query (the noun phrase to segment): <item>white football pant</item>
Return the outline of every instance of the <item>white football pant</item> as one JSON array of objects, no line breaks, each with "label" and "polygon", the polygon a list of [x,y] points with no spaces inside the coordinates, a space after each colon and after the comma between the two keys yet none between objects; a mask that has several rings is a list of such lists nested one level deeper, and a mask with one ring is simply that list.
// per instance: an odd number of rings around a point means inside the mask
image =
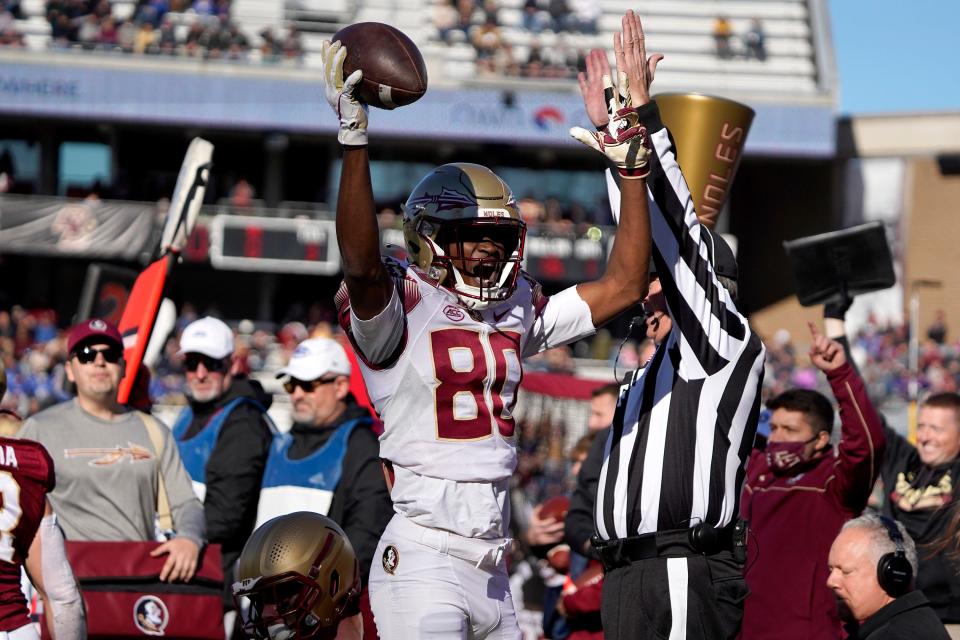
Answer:
[{"label": "white football pant", "polygon": [[369,583],[370,602],[380,637],[384,640],[409,640],[421,638],[433,640],[519,640],[521,635],[514,608],[503,554],[510,540],[483,541],[420,526],[399,515],[395,515],[385,530],[373,559]]}]

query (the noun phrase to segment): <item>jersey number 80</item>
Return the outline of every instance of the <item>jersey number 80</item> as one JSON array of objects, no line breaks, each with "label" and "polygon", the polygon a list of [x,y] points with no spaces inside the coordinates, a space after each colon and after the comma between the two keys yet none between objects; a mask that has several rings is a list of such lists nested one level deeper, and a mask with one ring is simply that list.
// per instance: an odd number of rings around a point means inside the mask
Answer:
[{"label": "jersey number 80", "polygon": [[[437,426],[437,437],[441,440],[474,440],[492,437],[494,426],[504,438],[513,437],[514,421],[512,414],[522,373],[519,358],[520,333],[505,331],[488,334],[488,344],[482,341],[480,331],[450,328],[434,331],[430,337],[437,384],[434,391]],[[512,353],[517,373],[517,379],[507,400],[503,396],[509,371],[507,353]],[[488,355],[494,364],[494,372],[490,371]],[[489,388],[490,402],[485,396]]]}]

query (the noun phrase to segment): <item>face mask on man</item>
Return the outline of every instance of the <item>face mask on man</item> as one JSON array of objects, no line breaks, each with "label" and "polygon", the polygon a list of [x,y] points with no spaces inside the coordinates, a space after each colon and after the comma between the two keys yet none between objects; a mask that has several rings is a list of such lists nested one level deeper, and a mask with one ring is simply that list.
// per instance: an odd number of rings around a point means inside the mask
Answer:
[{"label": "face mask on man", "polygon": [[768,442],[766,448],[766,456],[768,464],[775,473],[782,473],[787,471],[802,463],[809,461],[813,456],[806,453],[806,445],[813,442],[819,437],[819,433],[806,441],[800,442]]}]

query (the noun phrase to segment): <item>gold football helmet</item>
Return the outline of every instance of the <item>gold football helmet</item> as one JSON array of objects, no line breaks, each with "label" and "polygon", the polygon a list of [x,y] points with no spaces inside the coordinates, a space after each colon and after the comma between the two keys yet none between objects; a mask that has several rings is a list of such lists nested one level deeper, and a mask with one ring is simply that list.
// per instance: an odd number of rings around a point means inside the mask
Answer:
[{"label": "gold football helmet", "polygon": [[[477,164],[455,163],[437,167],[416,185],[402,208],[404,236],[411,261],[444,286],[452,289],[467,308],[478,310],[510,297],[514,291],[523,257],[526,229],[509,186],[488,168]],[[488,237],[495,243],[504,245],[502,258],[477,258],[464,255],[463,242],[475,242]],[[479,285],[468,284],[457,264],[461,264],[468,275],[478,279]],[[450,248],[458,245],[460,250],[448,255]]]},{"label": "gold football helmet", "polygon": [[360,571],[355,553],[343,530],[330,518],[313,512],[296,512],[269,520],[253,533],[241,552],[233,592],[238,609],[241,613],[244,631],[249,637],[281,640],[317,637],[331,632],[347,613],[347,608],[360,592]]}]

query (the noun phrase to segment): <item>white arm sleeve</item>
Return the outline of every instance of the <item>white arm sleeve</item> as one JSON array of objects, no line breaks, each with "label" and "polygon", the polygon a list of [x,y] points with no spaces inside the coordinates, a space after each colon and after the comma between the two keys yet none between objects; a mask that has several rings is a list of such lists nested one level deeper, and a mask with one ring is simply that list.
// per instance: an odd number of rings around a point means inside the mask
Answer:
[{"label": "white arm sleeve", "polygon": [[394,354],[404,335],[406,325],[403,305],[396,287],[393,287],[390,299],[384,309],[376,316],[367,320],[361,320],[350,309],[350,328],[355,342],[367,362],[373,365],[383,364],[390,356]]},{"label": "white arm sleeve", "polygon": [[589,306],[580,296],[575,285],[549,297],[549,298],[532,327],[523,350],[523,357],[529,357],[541,351],[573,342],[596,333],[596,329],[593,324],[591,312]]},{"label": "white arm sleeve", "polygon": [[54,621],[55,640],[80,640],[87,637],[84,604],[71,568],[66,556],[63,535],[56,521],[56,516],[52,514],[42,519],[36,534],[40,536],[41,548],[41,566],[43,586],[46,596],[45,606],[50,607]]}]

